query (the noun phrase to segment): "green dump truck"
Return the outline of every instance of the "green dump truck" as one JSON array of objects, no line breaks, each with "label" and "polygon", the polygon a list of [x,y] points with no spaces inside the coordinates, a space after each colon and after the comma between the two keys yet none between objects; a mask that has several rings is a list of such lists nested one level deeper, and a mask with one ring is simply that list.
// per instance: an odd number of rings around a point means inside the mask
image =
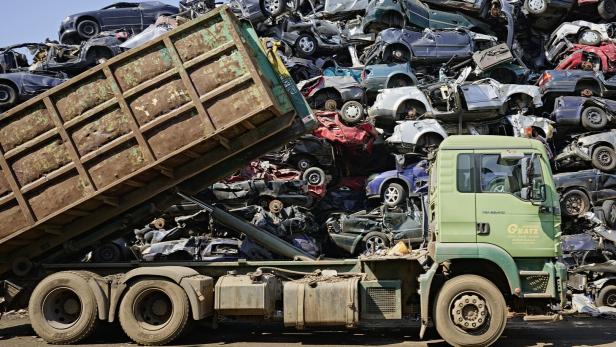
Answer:
[{"label": "green dump truck", "polygon": [[[486,346],[498,340],[511,313],[538,319],[551,319],[565,303],[565,267],[559,262],[560,212],[547,154],[539,142],[517,138],[482,136],[453,136],[442,142],[430,169],[430,193],[424,200],[425,247],[403,256],[376,256],[347,259],[317,259],[227,212],[194,199],[190,196],[251,160],[310,130],[314,121],[306,104],[272,51],[264,51],[249,23],[239,23],[224,7],[176,29],[142,47],[119,56],[0,116],[0,187],[0,242],[1,306],[5,309],[27,306],[34,331],[50,344],[76,343],[90,335],[100,323],[118,321],[131,340],[144,345],[167,344],[182,334],[191,319],[216,325],[220,317],[269,320],[300,329],[313,327],[388,328],[420,327],[420,337],[431,324],[448,343],[457,346]],[[129,221],[147,219],[179,195],[208,211],[219,223],[239,231],[289,260],[271,261],[176,262],[124,263],[61,262],[61,254],[82,249],[127,227]]]}]

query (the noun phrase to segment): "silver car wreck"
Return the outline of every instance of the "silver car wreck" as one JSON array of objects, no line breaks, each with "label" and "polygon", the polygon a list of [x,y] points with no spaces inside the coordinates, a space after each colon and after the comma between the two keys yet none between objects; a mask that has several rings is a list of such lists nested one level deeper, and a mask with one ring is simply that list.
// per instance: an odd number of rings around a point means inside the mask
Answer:
[{"label": "silver car wreck", "polygon": [[590,133],[574,136],[570,144],[565,147],[562,151],[555,159],[557,166],[562,167],[579,166],[583,166],[589,162],[591,163],[593,167],[602,171],[613,171],[616,167],[616,128],[609,131],[598,133]]},{"label": "silver car wreck", "polygon": [[539,88],[535,86],[511,84],[502,84],[493,79],[488,78],[470,82],[463,82],[471,71],[468,67],[457,80],[434,84],[421,89],[413,86],[399,88],[385,89],[378,95],[374,104],[369,110],[369,115],[374,118],[376,123],[392,123],[397,120],[412,119],[421,116],[435,118],[444,122],[455,122],[460,120],[465,121],[483,120],[502,116],[514,111],[526,112],[528,108],[537,108],[543,105]]}]

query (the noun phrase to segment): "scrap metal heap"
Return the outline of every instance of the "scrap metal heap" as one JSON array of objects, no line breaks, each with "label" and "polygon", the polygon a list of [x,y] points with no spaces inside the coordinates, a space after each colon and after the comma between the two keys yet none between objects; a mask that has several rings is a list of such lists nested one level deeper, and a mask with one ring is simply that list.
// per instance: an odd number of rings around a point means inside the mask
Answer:
[{"label": "scrap metal heap", "polygon": [[[280,259],[294,253],[264,248],[255,238],[258,232],[248,235],[236,224],[248,222],[310,258],[386,254],[391,247],[419,248],[425,240],[425,194],[428,190],[429,155],[449,134],[485,134],[535,138],[544,143],[552,160],[563,216],[564,252],[571,268],[570,290],[595,295],[597,304],[616,307],[615,265],[616,191],[616,103],[610,99],[616,89],[616,26],[610,22],[616,15],[615,0],[550,2],[546,0],[529,1],[483,0],[471,2],[452,0],[291,0],[231,0],[229,5],[236,15],[251,22],[268,47],[277,53],[318,118],[318,129],[255,161],[242,170],[197,195],[205,204],[184,201],[160,213],[144,226],[133,225],[133,230],[82,250],[81,260],[95,262],[178,260]],[[91,31],[83,24],[61,33],[60,42],[16,45],[0,50],[0,108],[7,109],[122,51],[134,48],[215,7],[211,1],[181,1],[179,8],[163,11],[138,28],[127,24],[108,28],[95,21]],[[503,168],[495,164],[483,188],[498,194],[506,189]],[[63,21],[63,28],[79,22],[78,14]],[[32,49],[32,63],[20,48]],[[104,18],[105,9],[93,12]]]}]

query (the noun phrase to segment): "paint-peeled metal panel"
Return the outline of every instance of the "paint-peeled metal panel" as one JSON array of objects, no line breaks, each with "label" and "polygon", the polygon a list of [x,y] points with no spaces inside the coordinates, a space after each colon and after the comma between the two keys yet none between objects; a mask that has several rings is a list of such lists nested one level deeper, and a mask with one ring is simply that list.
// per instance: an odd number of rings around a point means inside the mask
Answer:
[{"label": "paint-peeled metal panel", "polygon": [[[247,151],[259,155],[258,143],[287,130],[297,136],[298,121],[310,118],[304,100],[290,99],[284,91],[296,86],[285,85],[263,51],[253,30],[239,23],[227,8],[222,7],[141,46],[120,55],[0,115],[0,256],[0,274],[11,268],[12,259],[36,257],[81,235],[98,235],[97,228],[115,217],[200,174],[220,171],[220,163],[229,163],[229,171],[239,168],[238,154]],[[216,180],[218,173],[206,179]]]}]

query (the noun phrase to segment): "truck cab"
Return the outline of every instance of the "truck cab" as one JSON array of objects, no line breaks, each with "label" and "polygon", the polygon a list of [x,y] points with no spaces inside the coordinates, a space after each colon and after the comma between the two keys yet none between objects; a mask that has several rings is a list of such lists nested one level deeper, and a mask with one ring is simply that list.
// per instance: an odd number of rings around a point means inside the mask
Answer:
[{"label": "truck cab", "polygon": [[[510,312],[549,318],[555,307],[565,303],[565,265],[558,261],[561,256],[560,208],[546,149],[539,141],[522,138],[491,136],[451,136],[443,141],[432,163],[428,214],[430,235],[429,252],[435,263],[420,282],[425,287],[425,278],[431,276],[431,271],[442,276],[445,282],[435,300],[433,318],[440,336],[465,332],[469,336],[487,327],[473,317],[486,315],[480,305],[466,305],[468,300],[490,305],[490,294],[485,281],[494,285],[502,295]],[[493,329],[500,312],[496,305],[492,305],[487,315],[493,318],[488,330]],[[445,289],[466,277],[467,288],[460,284],[448,295]],[[450,308],[459,306],[462,313]],[[443,326],[448,326],[450,332],[444,331]],[[459,341],[454,335],[453,341]]]}]

